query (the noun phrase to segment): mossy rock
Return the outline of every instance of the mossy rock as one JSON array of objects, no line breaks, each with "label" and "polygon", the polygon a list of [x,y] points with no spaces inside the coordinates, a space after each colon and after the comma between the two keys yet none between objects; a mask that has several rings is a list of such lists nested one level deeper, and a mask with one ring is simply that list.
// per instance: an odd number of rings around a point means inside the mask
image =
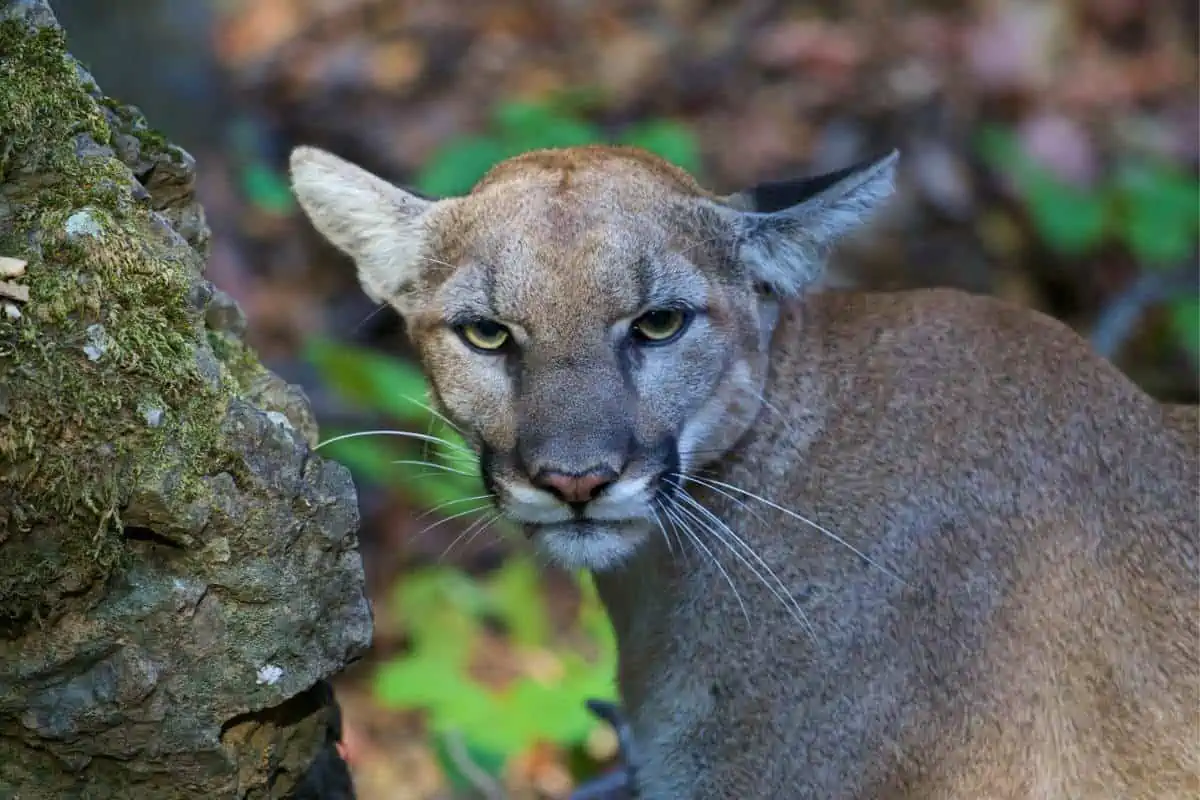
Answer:
[{"label": "mossy rock", "polygon": [[203,309],[191,302],[203,261],[154,207],[151,196],[111,148],[113,133],[101,104],[89,93],[88,79],[67,53],[62,30],[47,26],[32,32],[21,20],[0,20],[0,255],[26,260],[30,301],[0,317],[0,528],[5,532],[0,570],[0,634],[13,634],[32,621],[53,619],[58,601],[101,584],[122,557],[121,511],[141,470],[152,469],[167,440],[200,465],[212,449],[223,408],[220,370],[205,370],[195,344],[204,337]]},{"label": "mossy rock", "polygon": [[0,0],[0,256],[28,262],[18,281],[30,296],[10,302],[0,292],[0,798],[261,798],[287,796],[318,753],[328,750],[327,702],[314,688],[367,648],[372,631],[356,537],[357,500],[346,468],[313,455],[316,428],[304,394],[265,370],[241,339],[244,321],[234,303],[202,278],[209,229],[193,196],[195,161],[151,129],[136,109],[109,100],[72,57],[45,0]]}]

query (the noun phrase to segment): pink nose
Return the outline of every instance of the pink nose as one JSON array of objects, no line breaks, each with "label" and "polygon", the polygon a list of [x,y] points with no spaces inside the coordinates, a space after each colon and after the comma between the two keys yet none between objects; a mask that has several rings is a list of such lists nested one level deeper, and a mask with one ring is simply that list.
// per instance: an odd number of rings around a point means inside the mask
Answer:
[{"label": "pink nose", "polygon": [[538,486],[552,493],[565,502],[575,504],[586,503],[593,499],[607,486],[616,480],[618,473],[608,468],[599,468],[583,474],[570,474],[556,471],[542,470],[534,477],[533,482]]}]

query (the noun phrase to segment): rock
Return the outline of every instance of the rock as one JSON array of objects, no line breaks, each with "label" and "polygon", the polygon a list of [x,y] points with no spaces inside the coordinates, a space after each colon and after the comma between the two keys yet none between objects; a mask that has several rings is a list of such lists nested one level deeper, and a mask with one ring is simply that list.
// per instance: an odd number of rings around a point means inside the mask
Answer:
[{"label": "rock", "polygon": [[246,321],[234,302],[201,277],[209,232],[194,196],[195,160],[153,132],[135,109],[109,101],[67,54],[53,15],[45,0],[0,0],[0,60],[4,74],[19,77],[0,86],[0,137],[5,143],[0,202],[0,253],[25,262],[30,298],[17,314],[0,318],[0,494],[0,798],[264,798],[321,796],[315,786],[336,786],[337,797],[353,797],[333,748],[336,711],[327,681],[370,645],[372,622],[357,545],[358,502],[347,469],[311,453],[317,430],[304,393],[265,370],[241,340]]},{"label": "rock", "polygon": [[223,291],[212,286],[209,291],[209,295],[205,304],[205,317],[206,323],[211,330],[232,334],[240,339],[245,335],[247,324],[246,317],[236,302],[232,297]]}]

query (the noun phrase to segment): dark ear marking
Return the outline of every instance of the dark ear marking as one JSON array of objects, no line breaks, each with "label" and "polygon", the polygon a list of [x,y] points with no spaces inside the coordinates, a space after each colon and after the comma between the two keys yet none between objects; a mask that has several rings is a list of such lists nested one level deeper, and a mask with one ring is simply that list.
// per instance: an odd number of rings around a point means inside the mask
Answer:
[{"label": "dark ear marking", "polygon": [[836,184],[843,179],[870,166],[886,157],[888,153],[881,153],[836,171],[813,176],[762,182],[746,191],[751,203],[750,210],[762,213],[771,213],[783,210],[808,200]]},{"label": "dark ear marking", "polygon": [[776,295],[794,296],[819,278],[831,250],[843,237],[869,220],[892,192],[895,167],[899,154],[893,150],[879,158],[870,159],[827,174],[794,180],[765,183],[734,196],[728,207],[734,210],[733,241],[738,258],[758,283],[768,285]]}]

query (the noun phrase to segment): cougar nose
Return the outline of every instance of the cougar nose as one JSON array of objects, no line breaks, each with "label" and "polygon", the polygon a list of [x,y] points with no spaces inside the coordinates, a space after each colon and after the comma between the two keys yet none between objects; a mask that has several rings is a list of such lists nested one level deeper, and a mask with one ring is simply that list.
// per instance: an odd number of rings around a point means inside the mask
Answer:
[{"label": "cougar nose", "polygon": [[579,475],[544,469],[539,471],[532,480],[535,485],[550,492],[565,502],[575,505],[584,504],[595,498],[604,488],[615,481],[618,476],[616,471],[607,467],[601,467]]}]

